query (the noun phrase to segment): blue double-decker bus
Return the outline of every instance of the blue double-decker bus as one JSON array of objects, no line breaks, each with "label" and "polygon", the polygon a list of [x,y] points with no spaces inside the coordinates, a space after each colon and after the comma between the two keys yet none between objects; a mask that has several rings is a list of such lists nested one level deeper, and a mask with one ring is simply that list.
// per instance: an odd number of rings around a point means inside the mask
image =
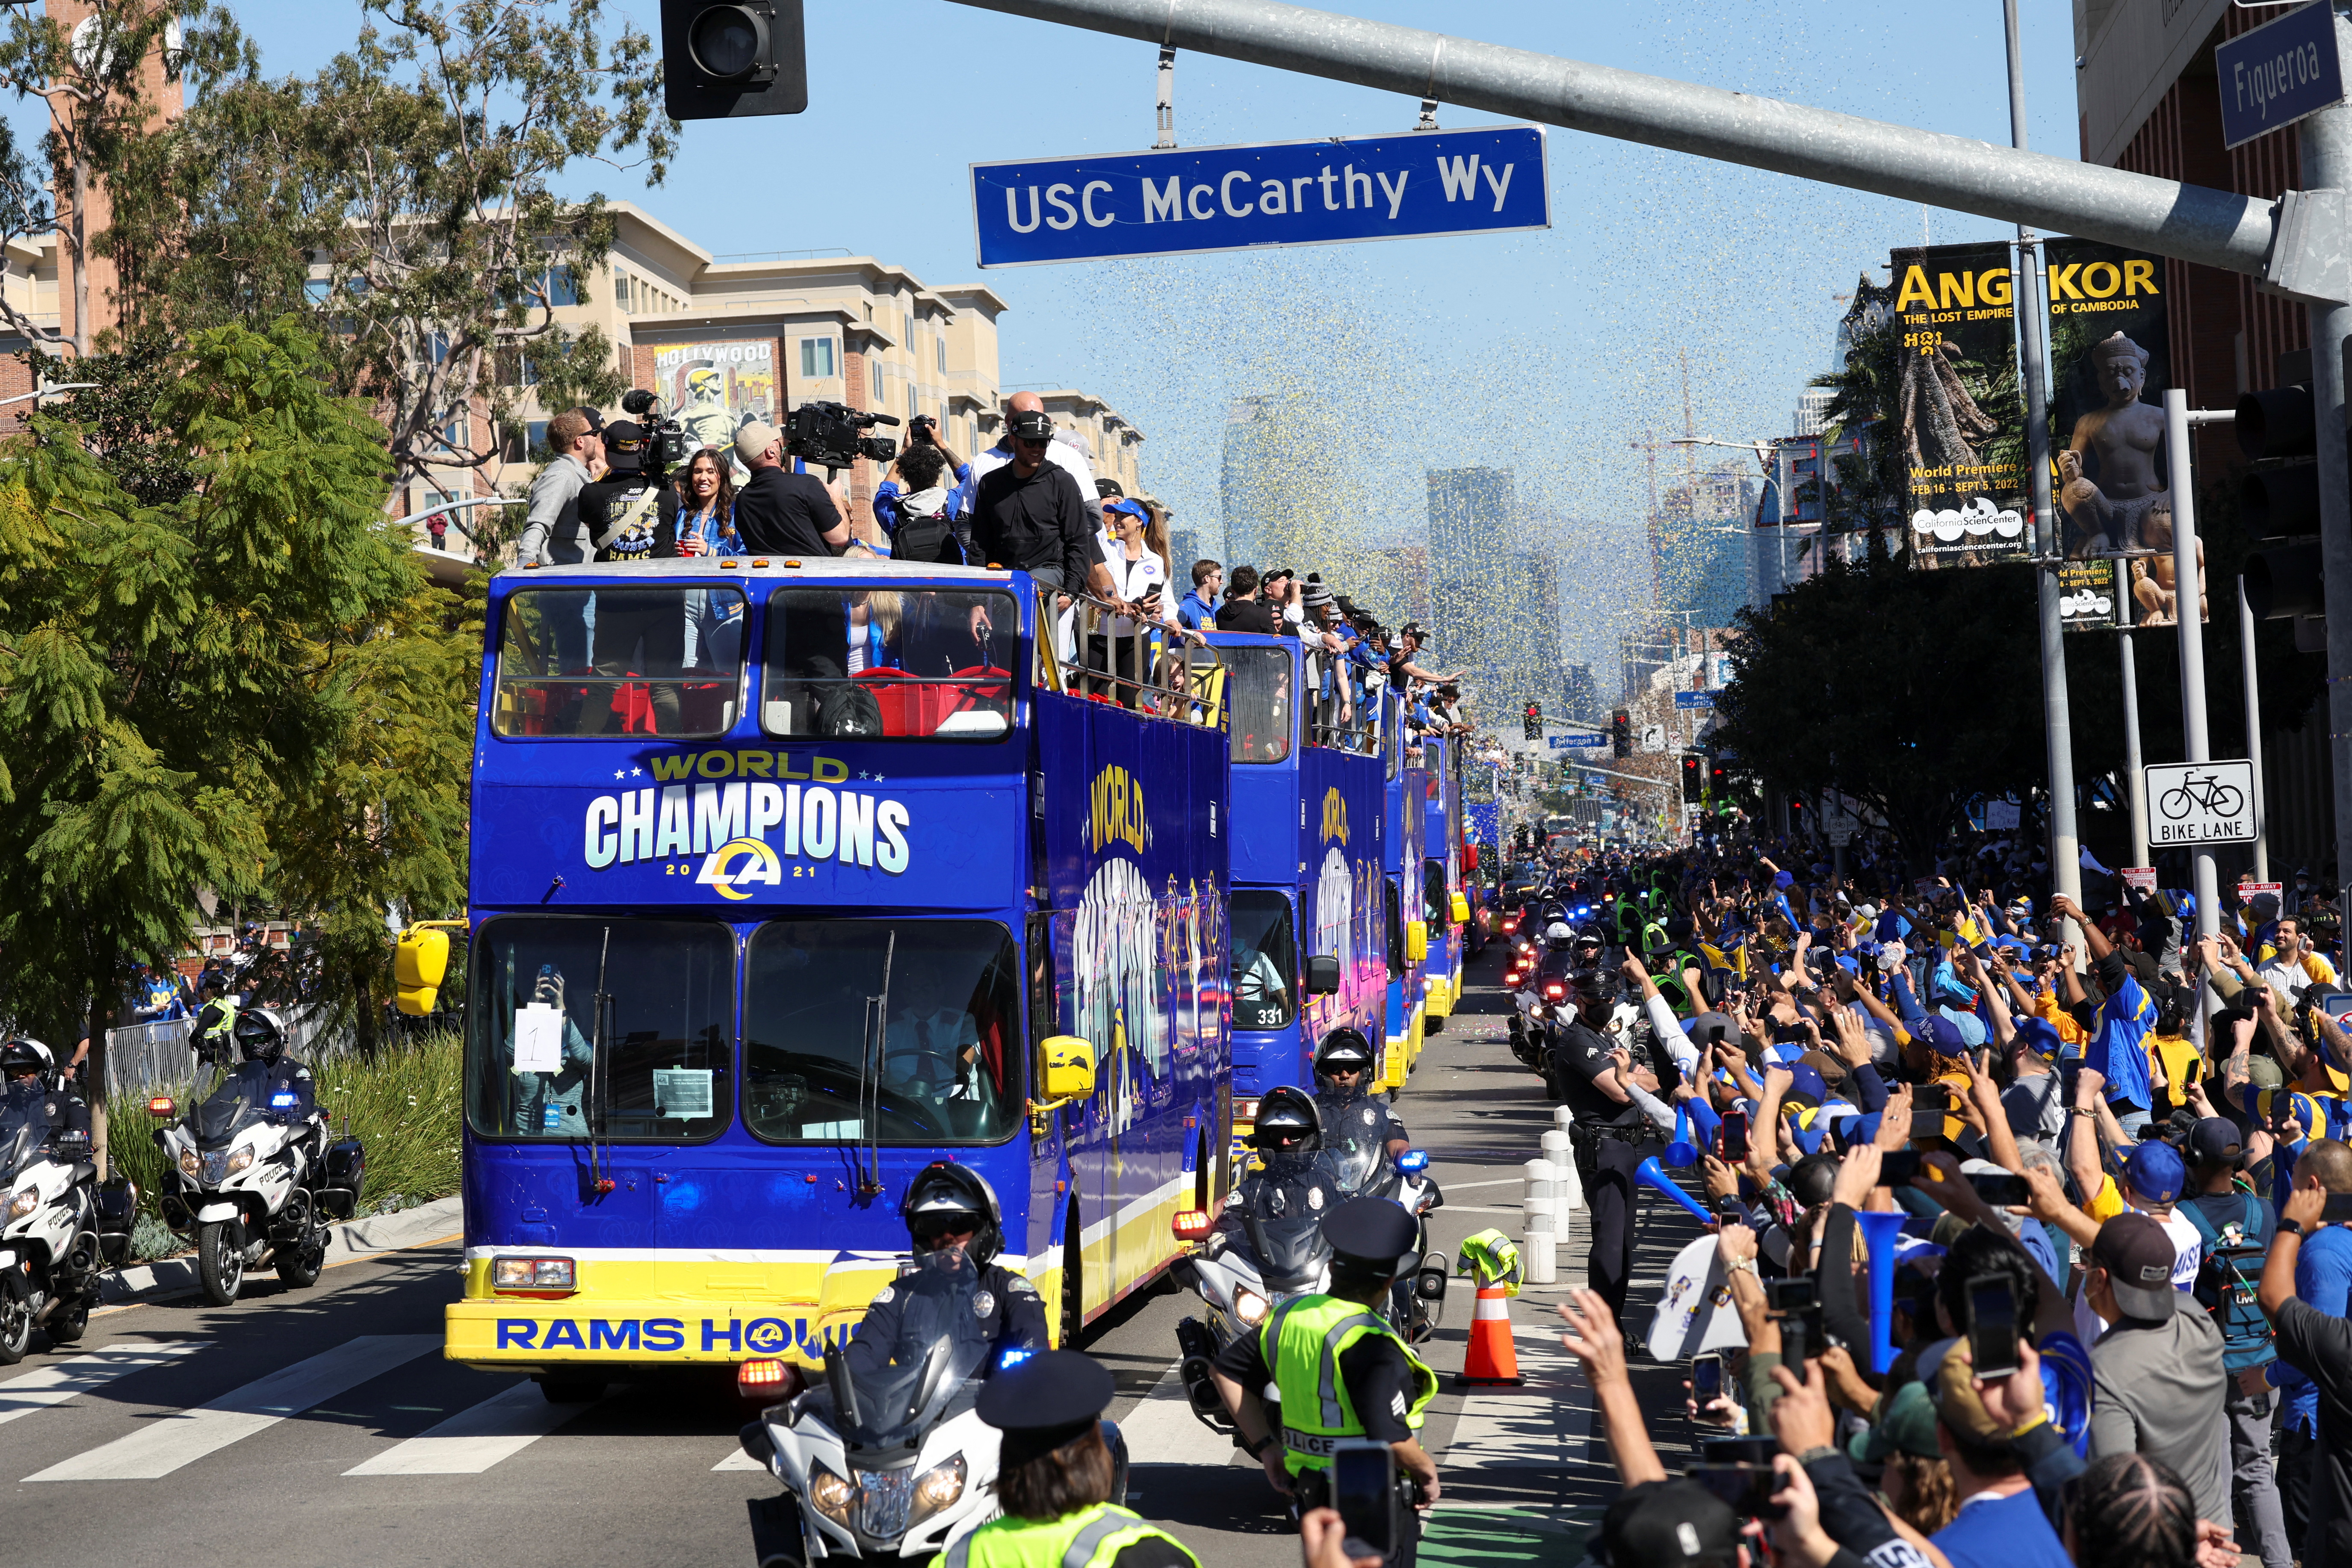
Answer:
[{"label": "blue double-decker bus", "polygon": [[1417,760],[1408,766],[1401,700],[1390,695],[1390,725],[1384,737],[1383,877],[1389,959],[1382,1084],[1391,1090],[1402,1086],[1421,1049],[1426,1024],[1426,974],[1430,931],[1423,893],[1427,774]]},{"label": "blue double-decker bus", "polygon": [[1207,637],[1223,675],[1232,770],[1231,930],[1236,1139],[1246,1135],[1259,1096],[1282,1085],[1313,1088],[1312,1059],[1317,1047],[1336,1029],[1354,1027],[1378,1048],[1385,1032],[1387,966],[1383,936],[1383,706],[1370,703],[1361,713],[1338,689],[1315,679],[1297,637],[1220,632]]},{"label": "blue double-decker bus", "polygon": [[1425,812],[1423,877],[1424,915],[1429,926],[1426,963],[1427,1033],[1438,1033],[1460,995],[1465,949],[1464,927],[1468,917],[1461,857],[1463,801],[1457,743],[1433,735],[1423,741]]},{"label": "blue double-decker bus", "polygon": [[1223,705],[1143,635],[1115,662],[1134,679],[1091,675],[1066,657],[1095,640],[1040,603],[1024,573],[857,561],[741,557],[505,572],[491,581],[473,786],[464,1132],[466,1285],[446,1315],[450,1360],[537,1373],[561,1397],[644,1365],[783,1356],[807,1363],[854,1324],[908,1246],[898,1206],[910,1177],[931,1160],[958,1160],[986,1177],[1003,1207],[1004,1262],[1035,1280],[1064,1338],[1158,1273],[1173,1254],[1172,1215],[1221,1202],[1229,1172],[1228,782]]}]

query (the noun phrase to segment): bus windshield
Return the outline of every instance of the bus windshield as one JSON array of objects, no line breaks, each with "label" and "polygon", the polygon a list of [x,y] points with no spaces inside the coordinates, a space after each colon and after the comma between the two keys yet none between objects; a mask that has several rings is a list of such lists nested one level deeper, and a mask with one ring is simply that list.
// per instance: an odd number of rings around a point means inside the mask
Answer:
[{"label": "bus windshield", "polygon": [[1289,900],[1279,892],[1240,890],[1231,894],[1230,952],[1234,994],[1234,1025],[1244,1028],[1279,1027],[1290,1022],[1296,1009],[1295,980],[1297,961]]},{"label": "bus windshield", "polygon": [[[476,989],[467,1048],[467,1112],[475,1132],[489,1137],[568,1140],[593,1136],[616,1142],[698,1141],[717,1135],[732,1117],[733,938],[728,927],[710,921],[521,916],[489,921],[476,943]],[[600,975],[604,1002],[601,1031],[596,1017]]]},{"label": "bus windshield", "polygon": [[644,734],[685,738],[719,735],[732,726],[739,699],[743,595],[730,587],[632,586],[531,589],[514,593],[505,601],[494,727],[499,735],[532,738]]},{"label": "bus windshield", "polygon": [[1290,755],[1295,721],[1292,689],[1293,656],[1288,647],[1233,647],[1221,648],[1221,657],[1232,672],[1228,680],[1232,762],[1239,763],[1264,763],[1282,761]]},{"label": "bus windshield", "polygon": [[990,921],[855,920],[770,921],[751,936],[746,960],[744,1010],[746,1125],[756,1137],[780,1143],[859,1142],[906,1144],[999,1142],[1016,1130],[1024,1112],[1018,953],[1005,927]]},{"label": "bus windshield", "polygon": [[925,588],[811,587],[779,591],[772,595],[768,613],[762,723],[770,735],[992,740],[1010,730],[1012,676],[1020,649],[1018,613],[1012,595],[998,591],[960,592]]}]

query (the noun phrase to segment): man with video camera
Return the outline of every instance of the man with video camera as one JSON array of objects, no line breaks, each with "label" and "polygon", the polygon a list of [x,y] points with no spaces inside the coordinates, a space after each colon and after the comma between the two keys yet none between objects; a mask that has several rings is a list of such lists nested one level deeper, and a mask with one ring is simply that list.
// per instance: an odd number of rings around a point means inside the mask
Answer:
[{"label": "man with video camera", "polygon": [[735,445],[736,456],[751,476],[736,498],[736,531],[748,552],[791,555],[834,556],[851,542],[850,526],[832,490],[813,474],[792,471],[782,456],[782,436],[772,426],[754,420],[739,430]]}]

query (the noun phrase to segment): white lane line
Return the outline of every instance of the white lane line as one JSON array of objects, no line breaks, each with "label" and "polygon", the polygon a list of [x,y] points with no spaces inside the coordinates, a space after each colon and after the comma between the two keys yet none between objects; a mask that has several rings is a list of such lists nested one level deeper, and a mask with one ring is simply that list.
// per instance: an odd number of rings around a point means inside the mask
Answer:
[{"label": "white lane line", "polygon": [[60,1405],[77,1394],[147,1367],[165,1364],[197,1349],[200,1342],[125,1342],[54,1363],[0,1384],[0,1424],[5,1424],[39,1409]]},{"label": "white lane line", "polygon": [[766,1472],[770,1467],[745,1452],[739,1445],[730,1455],[712,1467],[713,1472],[746,1471],[756,1472]]},{"label": "white lane line", "polygon": [[200,1406],[163,1415],[136,1432],[24,1479],[27,1481],[158,1479],[442,1346],[441,1334],[362,1336],[341,1346],[287,1367]]},{"label": "white lane line", "polygon": [[1513,1322],[1513,1342],[1524,1386],[1476,1389],[1466,1398],[1451,1439],[1438,1461],[1444,1475],[1468,1471],[1533,1470],[1559,1474],[1582,1461],[1592,1422],[1591,1397],[1575,1358],[1560,1344],[1559,1330],[1545,1323]]},{"label": "white lane line", "polygon": [[1117,1423],[1129,1449],[1130,1465],[1184,1465],[1220,1468],[1232,1463],[1238,1453],[1228,1436],[1210,1429],[1192,1411],[1178,1365],[1171,1365],[1154,1387]]},{"label": "white lane line", "polygon": [[551,1403],[535,1382],[526,1379],[342,1472],[346,1476],[421,1475],[467,1475],[482,1473],[583,1413],[588,1405]]},{"label": "white lane line", "polygon": [[1442,1189],[1446,1192],[1464,1191],[1487,1187],[1525,1185],[1526,1177],[1521,1177],[1474,1182],[1458,1182],[1447,1181],[1441,1183]]}]

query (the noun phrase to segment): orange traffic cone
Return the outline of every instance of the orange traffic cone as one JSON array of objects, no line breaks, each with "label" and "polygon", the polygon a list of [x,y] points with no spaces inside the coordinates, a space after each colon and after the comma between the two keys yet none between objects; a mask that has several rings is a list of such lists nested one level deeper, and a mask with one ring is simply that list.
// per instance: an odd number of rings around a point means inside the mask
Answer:
[{"label": "orange traffic cone", "polygon": [[1496,1285],[1479,1289],[1463,1370],[1456,1379],[1457,1385],[1521,1385],[1524,1381],[1517,1370],[1506,1288]]}]

